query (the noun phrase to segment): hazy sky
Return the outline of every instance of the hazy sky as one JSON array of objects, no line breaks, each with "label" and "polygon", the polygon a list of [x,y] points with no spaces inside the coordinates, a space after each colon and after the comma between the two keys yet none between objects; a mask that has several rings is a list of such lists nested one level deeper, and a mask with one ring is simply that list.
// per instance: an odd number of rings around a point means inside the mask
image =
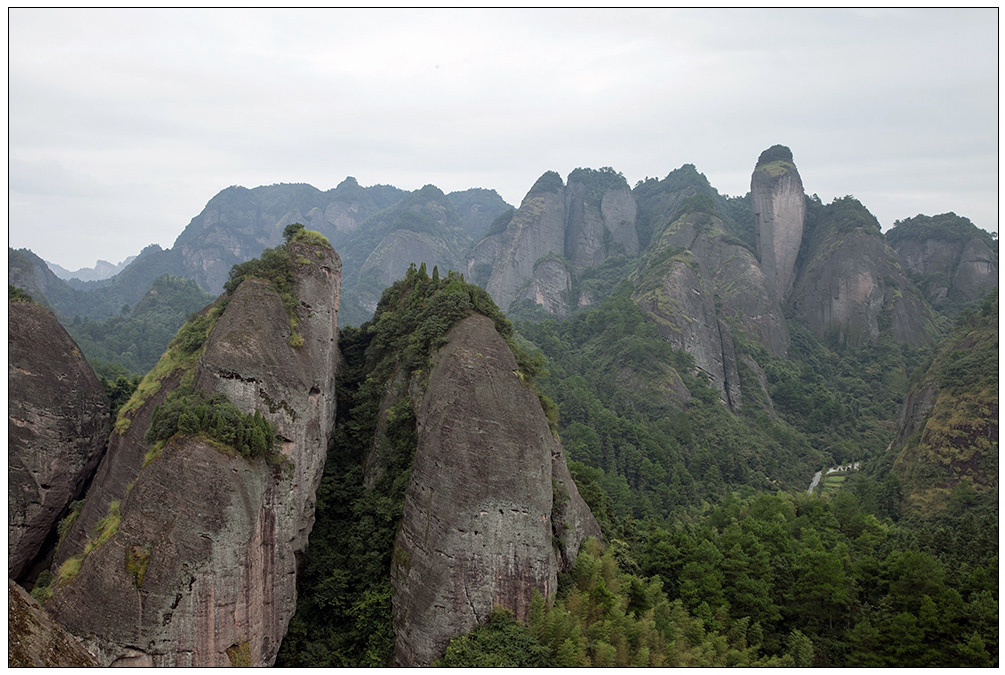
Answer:
[{"label": "hazy sky", "polygon": [[807,192],[828,201],[853,193],[889,228],[897,218],[954,211],[995,232],[998,228],[998,10],[259,10],[74,10],[10,9],[9,16],[9,242],[73,270],[102,258],[115,263],[152,242],[167,248],[214,194],[227,186],[306,182],[326,191],[351,174],[363,185],[382,183],[413,190],[431,182],[447,192],[475,187],[493,188],[515,206],[543,171],[612,166],[632,184],[692,162],[722,194],[744,195],[759,152],[777,142],[791,147]]}]

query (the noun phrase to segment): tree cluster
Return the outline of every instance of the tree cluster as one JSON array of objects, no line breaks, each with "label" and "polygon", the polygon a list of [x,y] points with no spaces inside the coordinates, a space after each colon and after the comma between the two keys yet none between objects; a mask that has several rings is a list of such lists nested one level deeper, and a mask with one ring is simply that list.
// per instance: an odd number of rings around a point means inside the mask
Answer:
[{"label": "tree cluster", "polygon": [[180,388],[170,394],[162,405],[155,406],[151,424],[145,436],[145,441],[151,445],[164,441],[176,435],[187,436],[204,436],[233,448],[246,457],[258,457],[267,455],[272,451],[275,440],[275,432],[270,422],[257,410],[252,413],[243,413],[220,393],[206,398],[201,392]]}]

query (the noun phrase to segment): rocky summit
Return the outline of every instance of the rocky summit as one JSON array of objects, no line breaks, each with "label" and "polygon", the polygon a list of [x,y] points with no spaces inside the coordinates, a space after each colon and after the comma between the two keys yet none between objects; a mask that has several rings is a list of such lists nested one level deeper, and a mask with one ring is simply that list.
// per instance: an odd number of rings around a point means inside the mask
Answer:
[{"label": "rocky summit", "polygon": [[[296,567],[313,523],[315,492],[321,476],[333,413],[340,261],[327,242],[292,241],[287,247],[293,266],[292,317],[275,286],[252,278],[239,284],[210,331],[193,370],[159,365],[137,393],[150,395],[121,414],[112,440],[116,450],[98,472],[84,511],[60,552],[61,561],[47,609],[96,653],[103,665],[175,665],[192,666],[271,665],[296,605]],[[187,386],[204,395],[223,395],[242,413],[267,419],[278,440],[278,448],[260,457],[248,457],[205,435],[174,435],[158,446],[147,440],[146,432],[161,405]],[[176,342],[161,363],[176,358],[184,346]]]},{"label": "rocky summit", "polygon": [[520,381],[514,356],[489,319],[478,315],[459,321],[449,333],[447,344],[436,354],[426,390],[417,410],[418,442],[392,565],[396,663],[400,665],[430,665],[441,656],[450,639],[483,623],[497,606],[509,609],[521,620],[526,620],[533,590],[547,596],[557,590],[557,572],[569,568],[584,538],[601,534],[598,525],[571,480],[561,447],[551,430],[534,392]]},{"label": "rocky summit", "polygon": [[765,274],[778,299],[786,299],[795,279],[795,266],[802,239],[806,210],[802,182],[793,160],[791,151],[785,146],[775,145],[760,154],[751,179],[751,200],[756,219],[755,230],[757,253]]}]

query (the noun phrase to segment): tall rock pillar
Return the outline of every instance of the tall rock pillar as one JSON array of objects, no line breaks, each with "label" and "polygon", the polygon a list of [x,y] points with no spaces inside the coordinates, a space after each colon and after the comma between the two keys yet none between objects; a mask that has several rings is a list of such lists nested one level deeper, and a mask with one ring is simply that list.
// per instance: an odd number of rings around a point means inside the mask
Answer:
[{"label": "tall rock pillar", "polygon": [[806,212],[804,191],[800,176],[792,160],[792,153],[786,146],[775,145],[761,153],[751,179],[751,192],[752,204],[755,215],[755,234],[757,255],[770,286],[774,288],[779,302],[783,301],[791,290],[796,276],[795,265],[802,238]]}]

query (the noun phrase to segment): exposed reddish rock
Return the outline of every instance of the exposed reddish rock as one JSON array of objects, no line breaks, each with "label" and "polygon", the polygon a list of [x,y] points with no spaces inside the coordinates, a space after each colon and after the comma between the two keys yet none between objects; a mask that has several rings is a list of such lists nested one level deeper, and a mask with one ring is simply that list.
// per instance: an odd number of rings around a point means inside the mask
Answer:
[{"label": "exposed reddish rock", "polygon": [[479,625],[497,605],[511,610],[524,621],[534,589],[545,595],[555,592],[558,569],[572,562],[586,536],[599,536],[599,527],[569,476],[561,446],[551,432],[536,393],[519,379],[515,358],[489,318],[474,315],[456,324],[448,335],[448,343],[436,354],[425,393],[417,404],[418,443],[392,563],[393,604],[398,665],[428,665],[441,656],[450,639]]},{"label": "exposed reddish rock", "polygon": [[109,401],[97,378],[72,339],[49,310],[30,302],[8,303],[8,359],[8,575],[16,579],[24,573],[70,502],[79,497],[101,459],[109,429]]}]

